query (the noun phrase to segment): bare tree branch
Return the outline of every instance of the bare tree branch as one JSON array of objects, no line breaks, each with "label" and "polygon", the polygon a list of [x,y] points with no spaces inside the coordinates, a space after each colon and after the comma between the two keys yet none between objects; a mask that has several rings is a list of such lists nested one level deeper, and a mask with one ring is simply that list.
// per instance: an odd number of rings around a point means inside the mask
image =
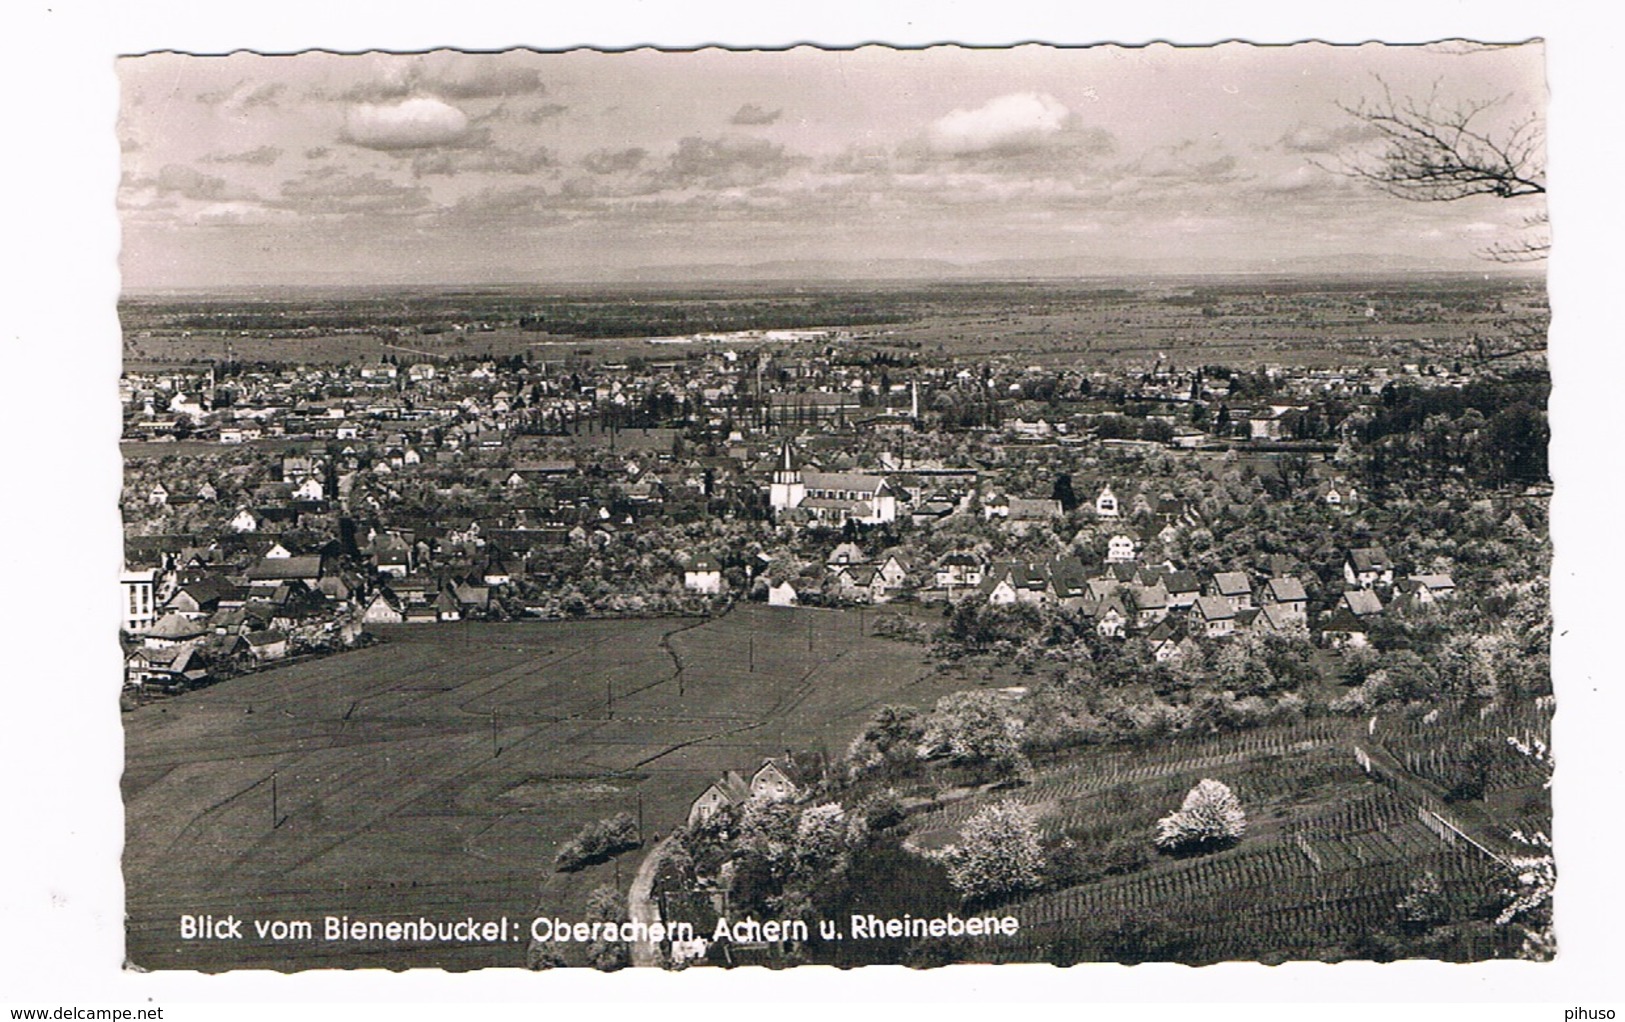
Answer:
[{"label": "bare tree branch", "polygon": [[[1378,78],[1383,96],[1340,108],[1375,131],[1381,140],[1381,151],[1366,159],[1343,164],[1340,172],[1369,183],[1395,197],[1418,202],[1451,202],[1479,195],[1516,200],[1546,194],[1545,129],[1539,114],[1532,114],[1506,126],[1489,127],[1485,123],[1507,98],[1447,103],[1439,99],[1437,85],[1425,99],[1396,98],[1387,83]],[[1550,250],[1544,210],[1525,219],[1526,235],[1516,241],[1494,244],[1481,254],[1496,262],[1517,263],[1543,260]]]}]

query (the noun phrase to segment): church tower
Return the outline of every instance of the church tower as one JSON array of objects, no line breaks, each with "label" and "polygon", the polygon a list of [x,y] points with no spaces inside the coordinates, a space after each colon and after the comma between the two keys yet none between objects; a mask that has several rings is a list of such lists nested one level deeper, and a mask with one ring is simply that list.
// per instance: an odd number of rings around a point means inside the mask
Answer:
[{"label": "church tower", "polygon": [[782,446],[778,465],[773,473],[770,491],[770,505],[775,514],[785,510],[799,506],[805,497],[805,488],[800,471],[795,466],[792,459],[791,442],[786,438]]}]

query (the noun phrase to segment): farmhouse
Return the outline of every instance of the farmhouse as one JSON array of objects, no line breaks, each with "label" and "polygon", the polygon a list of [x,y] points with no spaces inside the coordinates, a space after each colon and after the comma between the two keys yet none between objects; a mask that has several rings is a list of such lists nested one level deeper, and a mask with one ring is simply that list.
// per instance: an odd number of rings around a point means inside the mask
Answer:
[{"label": "farmhouse", "polygon": [[795,798],[803,786],[796,778],[799,772],[788,758],[781,760],[769,757],[764,760],[747,782],[737,771],[729,770],[709,786],[691,803],[687,822],[692,826],[711,818],[723,808],[740,805],[752,799],[779,801]]}]

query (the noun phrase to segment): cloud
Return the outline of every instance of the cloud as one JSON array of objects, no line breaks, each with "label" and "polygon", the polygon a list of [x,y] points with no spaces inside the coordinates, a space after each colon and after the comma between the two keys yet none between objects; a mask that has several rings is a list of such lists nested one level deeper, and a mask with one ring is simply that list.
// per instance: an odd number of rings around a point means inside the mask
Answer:
[{"label": "cloud", "polygon": [[1319,154],[1333,153],[1347,146],[1371,141],[1382,137],[1381,131],[1374,126],[1362,121],[1352,121],[1336,128],[1299,122],[1285,132],[1277,142],[1281,147],[1292,152]]},{"label": "cloud", "polygon": [[1331,173],[1316,166],[1306,164],[1259,180],[1252,186],[1256,191],[1276,195],[1306,195],[1320,193],[1339,193],[1348,191],[1350,183],[1347,179]]},{"label": "cloud", "polygon": [[194,168],[179,164],[169,164],[164,166],[154,178],[130,182],[135,187],[150,187],[161,195],[174,195],[198,201],[216,202],[254,198],[250,190],[232,184],[222,177],[202,173]]},{"label": "cloud", "polygon": [[1013,148],[1029,148],[1063,132],[1071,121],[1071,112],[1051,95],[1024,91],[997,97],[974,109],[957,109],[933,122],[926,133],[928,142],[936,151],[958,154]]},{"label": "cloud", "polygon": [[454,204],[449,211],[451,215],[479,220],[500,219],[517,215],[541,211],[549,207],[555,200],[545,187],[534,185],[525,185],[515,188],[500,188],[488,187],[463,197]]},{"label": "cloud", "polygon": [[267,166],[276,162],[283,152],[280,148],[270,145],[265,145],[251,150],[235,153],[216,154],[202,157],[207,163],[244,164],[260,166]]},{"label": "cloud", "polygon": [[659,187],[681,188],[696,187],[717,188],[750,187],[778,178],[805,161],[786,153],[782,145],[756,139],[742,141],[688,137],[681,140],[665,166],[653,176],[653,184]]},{"label": "cloud", "polygon": [[769,125],[777,121],[783,113],[782,109],[767,110],[763,107],[754,103],[745,103],[729,118],[729,123],[736,125],[749,126]]},{"label": "cloud", "polygon": [[1149,150],[1127,168],[1131,175],[1170,182],[1218,183],[1234,179],[1238,160],[1221,143],[1211,140],[1195,140],[1189,139],[1175,145],[1156,147]]},{"label": "cloud", "polygon": [[285,83],[275,82],[255,84],[245,80],[240,80],[229,88],[198,94],[197,100],[210,106],[219,106],[227,112],[236,113],[259,107],[275,107],[278,98],[286,88]]},{"label": "cloud", "polygon": [[317,146],[305,150],[304,155],[306,159],[313,160],[324,159],[331,155],[331,149],[325,146]]},{"label": "cloud", "polygon": [[528,124],[539,124],[560,116],[568,110],[567,106],[555,103],[546,103],[526,111],[522,116],[523,121]]},{"label": "cloud", "polygon": [[599,150],[582,157],[581,166],[591,173],[598,175],[628,172],[637,169],[648,155],[645,149],[635,147],[617,150]]},{"label": "cloud", "polygon": [[485,66],[471,73],[459,74],[427,69],[420,61],[408,64],[389,64],[378,79],[359,83],[328,97],[346,102],[374,104],[424,96],[453,100],[471,100],[546,95],[548,89],[536,69]]},{"label": "cloud", "polygon": [[393,214],[411,212],[429,205],[428,192],[424,187],[399,184],[381,178],[373,172],[353,175],[330,165],[307,171],[301,177],[285,182],[280,189],[280,198],[273,205],[305,214]]},{"label": "cloud", "polygon": [[418,153],[412,159],[412,170],[415,177],[439,175],[452,176],[466,172],[478,172],[523,175],[534,174],[557,166],[558,162],[552,151],[546,147],[539,147],[526,151],[492,147],[487,149],[464,150],[442,150]]},{"label": "cloud", "polygon": [[361,147],[385,151],[406,150],[468,143],[470,134],[469,118],[460,109],[437,99],[419,96],[392,103],[378,104],[364,103],[353,106],[346,113],[342,140]]}]

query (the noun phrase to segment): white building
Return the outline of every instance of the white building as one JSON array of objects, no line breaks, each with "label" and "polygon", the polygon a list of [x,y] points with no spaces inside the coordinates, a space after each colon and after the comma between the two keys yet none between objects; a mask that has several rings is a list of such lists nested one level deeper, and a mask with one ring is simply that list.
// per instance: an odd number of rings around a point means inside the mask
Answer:
[{"label": "white building", "polygon": [[150,569],[142,571],[125,571],[120,580],[124,592],[123,603],[123,627],[126,632],[138,635],[153,624],[156,618],[155,612],[154,595],[156,572]]}]

